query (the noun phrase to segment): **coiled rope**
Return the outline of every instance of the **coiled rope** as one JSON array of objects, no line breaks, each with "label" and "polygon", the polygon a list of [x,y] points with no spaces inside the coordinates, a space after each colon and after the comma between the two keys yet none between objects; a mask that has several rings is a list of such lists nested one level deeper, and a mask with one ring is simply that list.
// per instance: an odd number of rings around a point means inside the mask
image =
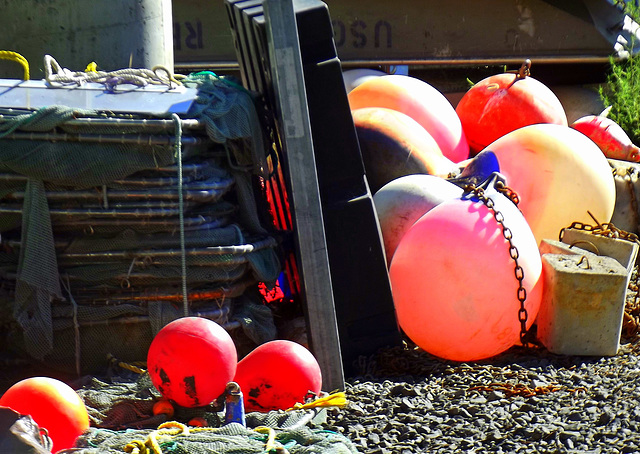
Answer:
[{"label": "coiled rope", "polygon": [[170,88],[182,84],[172,72],[164,66],[158,65],[151,69],[141,68],[128,68],[111,71],[98,71],[94,63],[90,64],[85,71],[72,71],[66,68],[61,67],[59,63],[50,55],[45,55],[44,59],[45,79],[49,85],[54,86],[81,85],[85,83],[92,82],[105,84],[107,88],[112,89],[116,86],[123,83],[135,85],[141,87],[149,85],[166,85]]}]

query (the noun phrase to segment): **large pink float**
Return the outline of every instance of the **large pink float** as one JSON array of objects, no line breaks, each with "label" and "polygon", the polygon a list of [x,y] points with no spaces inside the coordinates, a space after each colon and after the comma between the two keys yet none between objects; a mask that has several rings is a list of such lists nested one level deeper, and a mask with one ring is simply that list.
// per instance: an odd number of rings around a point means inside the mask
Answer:
[{"label": "large pink float", "polygon": [[[487,206],[480,201],[453,199],[436,206],[417,221],[402,238],[391,261],[390,270],[393,298],[400,327],[421,348],[438,357],[458,361],[478,360],[499,354],[518,342],[521,330],[519,318],[518,281],[515,276],[515,263],[510,254],[510,246],[503,234],[503,229]],[[518,264],[523,270],[523,286],[526,293],[525,306],[528,315],[527,328],[531,326],[539,309],[541,298],[541,260],[535,238],[522,214],[510,200],[494,191],[488,191],[512,234],[512,240],[519,253]]]}]

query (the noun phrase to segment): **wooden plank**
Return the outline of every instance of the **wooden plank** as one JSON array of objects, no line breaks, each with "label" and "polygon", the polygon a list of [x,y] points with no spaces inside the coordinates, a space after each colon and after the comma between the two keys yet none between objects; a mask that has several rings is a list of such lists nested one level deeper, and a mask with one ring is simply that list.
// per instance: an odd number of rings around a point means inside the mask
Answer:
[{"label": "wooden plank", "polygon": [[276,114],[280,121],[285,158],[288,164],[296,239],[302,278],[302,287],[305,299],[311,349],[320,364],[323,376],[323,390],[344,389],[344,377],[323,220],[309,116],[295,14],[292,0],[268,0],[263,3],[276,103]]}]

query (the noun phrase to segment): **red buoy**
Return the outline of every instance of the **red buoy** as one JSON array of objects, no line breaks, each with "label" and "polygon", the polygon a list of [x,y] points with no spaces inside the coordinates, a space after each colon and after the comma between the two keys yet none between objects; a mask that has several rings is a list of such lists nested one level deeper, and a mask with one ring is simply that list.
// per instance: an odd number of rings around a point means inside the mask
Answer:
[{"label": "red buoy", "polygon": [[208,405],[224,393],[227,383],[232,380],[236,370],[237,352],[232,339],[225,329],[213,321],[199,317],[184,317],[171,322],[161,329],[152,341],[147,358],[148,371],[153,384],[164,397],[171,400],[184,407],[196,407]]},{"label": "red buoy", "polygon": [[624,160],[632,162],[640,162],[640,148],[634,144],[621,126],[613,120],[601,114],[597,116],[593,115],[584,116],[578,119],[570,125],[574,129],[581,132],[595,142],[602,151],[605,156],[610,159]]},{"label": "red buoy", "polygon": [[321,372],[318,362],[310,351],[300,344],[286,340],[275,340],[260,345],[239,362],[234,380],[240,387],[244,396],[245,412],[265,412],[290,408],[297,403],[304,403],[305,396],[310,392],[316,395],[320,393],[322,382]]},{"label": "red buoy", "polygon": [[46,429],[53,444],[53,452],[74,447],[76,438],[89,428],[89,418],[85,404],[75,390],[63,382],[53,378],[45,377],[33,377],[22,380],[10,387],[0,398],[0,406],[8,407],[21,414],[30,415],[40,428]]},{"label": "red buoy", "polygon": [[519,73],[503,73],[488,77],[477,83],[467,91],[458,103],[455,110],[460,120],[470,148],[472,157],[491,143],[510,132],[528,125],[546,123],[567,126],[567,118],[563,106],[551,89],[541,82],[529,76],[529,68],[526,61]]}]

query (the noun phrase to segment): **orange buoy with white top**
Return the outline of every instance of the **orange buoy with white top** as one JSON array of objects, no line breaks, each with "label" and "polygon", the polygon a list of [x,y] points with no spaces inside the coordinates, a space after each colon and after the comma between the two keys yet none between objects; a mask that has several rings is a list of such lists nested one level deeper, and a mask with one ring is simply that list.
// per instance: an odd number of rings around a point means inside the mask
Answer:
[{"label": "orange buoy with white top", "polygon": [[429,174],[445,178],[458,167],[443,155],[438,145],[431,135],[418,123],[410,117],[400,112],[391,109],[378,107],[354,109],[352,113],[367,177],[371,192],[374,193],[390,181],[403,176],[414,174]]},{"label": "orange buoy with white top", "polygon": [[455,163],[465,160],[469,157],[469,147],[459,119],[453,107],[446,97],[435,88],[427,83],[415,77],[404,75],[386,75],[369,79],[355,88],[348,94],[348,98],[351,110],[367,107],[382,107],[402,112],[417,121],[433,138],[438,145],[443,155]]}]

